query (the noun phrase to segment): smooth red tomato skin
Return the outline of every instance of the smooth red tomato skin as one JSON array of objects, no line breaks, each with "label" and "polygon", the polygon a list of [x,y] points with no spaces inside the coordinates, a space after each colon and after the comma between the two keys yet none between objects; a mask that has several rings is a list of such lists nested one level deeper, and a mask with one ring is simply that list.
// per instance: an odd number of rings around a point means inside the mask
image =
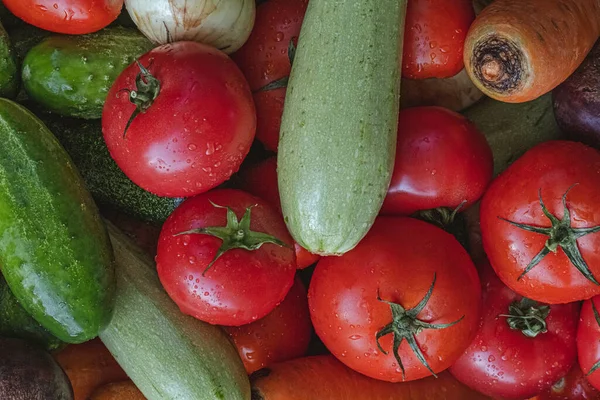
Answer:
[{"label": "smooth red tomato skin", "polygon": [[478,131],[474,124],[461,115],[445,108],[433,107],[414,107],[401,110],[399,116],[397,145],[395,165],[390,186],[381,213],[389,215],[409,215],[417,211],[445,207],[455,209],[465,200],[462,210],[475,203],[483,194],[492,178],[493,172],[493,157],[491,149],[484,135]]},{"label": "smooth red tomato skin", "polygon": [[600,398],[600,394],[588,381],[576,362],[573,367],[566,376],[557,381],[552,387],[532,398],[529,400],[592,400]]},{"label": "smooth red tomato skin", "polygon": [[225,327],[225,329],[233,339],[248,374],[276,363],[300,357],[306,354],[311,339],[312,329],[308,307],[306,289],[300,279],[296,278],[294,284],[284,300],[273,311],[263,318],[250,324],[237,327]]},{"label": "smooth red tomato skin", "polygon": [[[587,280],[571,263],[562,249],[558,248],[556,253],[550,253],[521,279],[517,279],[531,261],[543,248],[548,237],[544,235],[525,231],[498,218],[502,217],[515,222],[529,224],[540,227],[549,227],[550,223],[543,213],[539,201],[539,191],[548,210],[559,218],[563,217],[562,195],[573,185],[577,184],[568,192],[567,205],[571,214],[572,226],[580,228],[600,225],[600,213],[597,208],[600,203],[600,152],[579,143],[564,141],[549,141],[541,144],[528,151],[492,182],[481,202],[480,223],[484,248],[492,266],[502,281],[513,290],[523,296],[548,304],[565,303],[586,299],[600,293],[600,287]],[[577,240],[578,247],[594,276],[600,279],[600,233],[587,235]]]},{"label": "smooth red tomato skin", "polygon": [[579,324],[577,334],[577,343],[579,364],[582,370],[587,375],[587,380],[597,389],[600,390],[600,371],[597,370],[588,376],[587,374],[591,369],[600,359],[600,327],[595,318],[592,307],[592,300],[597,310],[600,310],[600,297],[597,296],[584,302],[581,311]]},{"label": "smooth red tomato skin", "polygon": [[[238,326],[258,320],[268,314],[283,300],[293,284],[296,267],[291,238],[280,214],[264,201],[243,191],[230,189],[218,189],[185,200],[169,217],[164,224],[160,235],[156,260],[159,277],[164,288],[183,313],[212,324]],[[291,247],[283,247],[272,244],[264,244],[257,251],[238,249],[229,250],[218,259],[203,277],[202,273],[214,257],[222,241],[212,236],[197,234],[174,236],[178,233],[204,227],[226,226],[226,210],[214,207],[210,201],[218,205],[231,207],[240,220],[247,207],[253,206],[250,230],[269,234],[287,243]]]},{"label": "smooth red tomato skin", "polygon": [[257,111],[257,129],[256,136],[269,150],[277,151],[280,127],[286,90],[285,88],[263,91],[258,90],[269,84],[288,76],[291,70],[291,66],[288,54],[288,47],[291,41],[297,42],[307,5],[309,0],[270,0],[260,4],[257,8],[254,28],[246,43],[232,57],[246,76],[253,92]]},{"label": "smooth red tomato skin", "polygon": [[509,313],[509,306],[514,301],[519,301],[523,298],[505,286],[488,265],[480,269],[483,298],[482,305],[483,315],[477,335],[471,344],[449,370],[460,381],[475,390],[495,398],[522,399],[527,398],[543,391],[566,374],[576,362],[576,334],[579,310],[579,303],[573,303],[551,306],[550,312],[546,320],[548,332],[539,334],[536,338],[529,338],[519,331],[510,329],[505,318],[498,315]]},{"label": "smooth red tomato skin", "polygon": [[[376,333],[392,321],[390,306],[377,300],[378,289],[382,299],[399,303],[406,309],[416,306],[429,290],[435,274],[437,278],[430,300],[418,318],[431,323],[451,323],[464,316],[463,320],[451,327],[439,330],[424,330],[415,337],[426,359],[436,373],[447,369],[463,352],[475,335],[479,319],[480,285],[476,269],[466,252],[453,236],[430,224],[412,218],[394,217],[379,217],[367,235],[353,250],[339,257],[324,257],[318,262],[309,287],[309,306],[315,331],[332,354],[349,367],[372,378],[393,382],[403,381],[401,371],[392,352],[392,334],[382,337],[380,343],[388,355],[381,354],[376,345]],[[398,350],[406,372],[406,380],[416,380],[432,374],[420,363],[405,340]]]},{"label": "smooth red tomato skin", "polygon": [[26,22],[39,28],[54,32],[68,34],[85,34],[95,32],[107,26],[117,18],[123,7],[123,0],[3,0],[4,5],[15,15]]},{"label": "smooth red tomato skin", "polygon": [[464,68],[463,55],[463,48],[466,35],[471,24],[475,18],[475,13],[471,0],[410,0],[407,5],[406,30],[404,39],[402,76],[409,79],[444,78],[451,77],[459,73]]},{"label": "smooth red tomato skin", "polygon": [[126,124],[135,109],[124,89],[135,90],[135,79],[140,70],[135,63],[126,68],[112,86],[103,110],[102,122],[104,137],[112,157],[128,177],[139,186],[159,196],[178,197],[188,197],[208,191],[227,180],[239,167],[249,150],[255,135],[256,117],[251,93],[243,74],[227,55],[212,47],[194,42],[177,42],[160,46],[143,55],[139,60],[161,83],[160,93],[148,110],[135,117],[123,139]]},{"label": "smooth red tomato skin", "polygon": [[[241,179],[241,189],[246,191],[267,201],[281,213],[281,206],[278,188],[277,171],[277,159],[275,156],[267,159],[242,171],[240,175]],[[297,269],[303,269],[312,265],[318,261],[319,255],[313,254],[296,243],[294,245],[296,256]]]}]

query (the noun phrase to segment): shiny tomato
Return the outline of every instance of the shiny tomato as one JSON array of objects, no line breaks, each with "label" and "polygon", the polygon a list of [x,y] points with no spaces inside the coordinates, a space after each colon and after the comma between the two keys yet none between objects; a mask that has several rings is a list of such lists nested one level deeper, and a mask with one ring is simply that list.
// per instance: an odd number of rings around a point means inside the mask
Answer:
[{"label": "shiny tomato", "polygon": [[600,398],[600,392],[595,389],[588,381],[576,362],[573,367],[566,376],[563,377],[553,384],[552,387],[532,398],[529,400],[592,400]]},{"label": "shiny tomato", "polygon": [[382,214],[409,215],[417,211],[443,207],[453,210],[462,205],[461,210],[468,208],[482,196],[492,178],[493,170],[493,159],[492,152],[483,134],[478,131],[474,124],[461,115],[445,108],[432,106],[401,109],[399,116],[396,158],[391,184],[382,209]]},{"label": "shiny tomato", "polygon": [[466,35],[471,24],[475,18],[475,12],[473,7],[472,0],[410,0],[407,5],[406,28],[404,39],[402,76],[406,78],[417,79],[434,78],[447,78],[457,74],[464,68],[463,57],[463,48]]},{"label": "shiny tomato", "polygon": [[3,0],[4,5],[15,15],[26,22],[39,28],[54,32],[69,34],[85,34],[95,32],[107,26],[117,19],[123,7],[123,0]]},{"label": "shiny tomato", "polygon": [[479,319],[480,285],[475,267],[466,252],[453,236],[431,224],[416,219],[399,217],[379,217],[365,238],[352,250],[341,256],[321,258],[316,267],[309,288],[309,306],[315,331],[332,354],[349,367],[372,378],[393,382],[416,380],[447,369],[463,352],[475,335]]},{"label": "shiny tomato", "polygon": [[104,137],[111,155],[119,166],[130,179],[143,188],[160,196],[177,197],[189,197],[206,191],[224,182],[236,171],[247,154],[254,138],[256,119],[254,105],[248,85],[242,73],[227,55],[209,46],[194,42],[178,42],[157,47],[141,57],[138,64],[134,63],[123,71],[110,89],[103,112],[102,123]]},{"label": "shiny tomato", "polygon": [[279,139],[279,133],[288,77],[290,73],[293,49],[299,35],[307,5],[309,0],[269,0],[259,4],[256,11],[256,19],[252,33],[244,45],[232,57],[236,62],[247,78],[254,95],[257,113],[257,127],[256,136],[269,150],[276,151]]},{"label": "shiny tomato", "polygon": [[597,208],[600,203],[600,152],[579,143],[564,141],[550,141],[539,145],[528,151],[492,182],[481,203],[481,230],[484,248],[493,268],[504,283],[516,292],[531,299],[550,304],[563,303],[587,299],[600,293],[600,251],[600,213]]},{"label": "shiny tomato", "polygon": [[582,370],[587,376],[588,381],[597,389],[600,390],[600,310],[600,297],[597,296],[584,302],[581,310],[579,327],[577,333],[577,346],[578,350],[579,364]]},{"label": "shiny tomato", "polygon": [[208,192],[185,200],[166,220],[160,234],[156,260],[160,281],[169,295],[184,313],[213,324],[237,326],[255,321],[267,315],[283,300],[293,284],[296,267],[292,243],[281,215],[266,202],[243,191],[230,189],[222,189]]},{"label": "shiny tomato", "polygon": [[225,327],[225,329],[233,339],[248,374],[277,362],[281,362],[303,356],[307,352],[312,332],[312,326],[309,315],[306,290],[300,279],[296,278],[294,284],[285,298],[273,311],[263,318],[250,324],[237,327]]},{"label": "shiny tomato", "polygon": [[[271,157],[242,171],[240,175],[241,181],[241,189],[246,191],[267,201],[281,213],[281,206],[278,188],[277,171],[277,157]],[[296,261],[298,269],[303,269],[314,264],[319,259],[319,255],[313,254],[296,243],[295,244]]]},{"label": "shiny tomato", "polygon": [[522,399],[535,395],[549,388],[569,371],[576,362],[576,334],[579,310],[579,303],[573,303],[548,306],[522,297],[505,286],[495,274],[490,265],[480,268],[483,298],[482,307],[483,312],[481,324],[476,337],[460,358],[450,367],[450,372],[460,381],[470,387],[493,398]]}]

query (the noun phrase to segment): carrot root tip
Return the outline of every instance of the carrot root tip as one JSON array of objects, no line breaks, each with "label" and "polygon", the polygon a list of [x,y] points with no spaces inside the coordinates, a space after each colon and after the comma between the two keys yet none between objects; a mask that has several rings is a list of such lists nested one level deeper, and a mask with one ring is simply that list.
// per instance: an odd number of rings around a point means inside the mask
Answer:
[{"label": "carrot root tip", "polygon": [[508,95],[520,89],[524,84],[527,69],[525,61],[525,57],[521,49],[509,38],[496,35],[491,35],[480,40],[475,44],[471,59],[472,69],[476,79],[489,91],[504,95]]}]

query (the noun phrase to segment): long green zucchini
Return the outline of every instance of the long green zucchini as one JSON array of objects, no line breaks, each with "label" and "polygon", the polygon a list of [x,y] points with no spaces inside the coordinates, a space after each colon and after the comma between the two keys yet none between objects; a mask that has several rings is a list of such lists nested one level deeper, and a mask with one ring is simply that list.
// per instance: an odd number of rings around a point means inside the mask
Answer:
[{"label": "long green zucchini", "polygon": [[278,179],[284,217],[291,234],[300,245],[312,252],[325,255],[342,254],[353,248],[369,230],[378,213],[389,185],[395,157],[400,82],[399,67],[401,60],[406,4],[406,0],[310,0],[304,20],[289,80],[281,126],[278,159]]},{"label": "long green zucchini", "polygon": [[153,260],[138,248],[121,232],[111,224],[106,222],[116,257],[117,293],[115,311],[111,323],[100,335],[101,339],[127,374],[149,400],[250,400],[249,380],[237,351],[228,337],[219,327],[207,324],[182,313],[164,291],[156,274]]}]

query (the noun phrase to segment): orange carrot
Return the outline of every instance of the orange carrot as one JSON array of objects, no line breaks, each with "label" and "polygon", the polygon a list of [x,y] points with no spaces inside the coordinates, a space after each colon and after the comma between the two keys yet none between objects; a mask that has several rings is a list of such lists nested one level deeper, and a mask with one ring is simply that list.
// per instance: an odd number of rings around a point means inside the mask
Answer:
[{"label": "orange carrot", "polygon": [[75,345],[70,345],[54,355],[55,358],[64,370],[69,378],[73,387],[74,395],[74,400],[87,400],[91,393],[98,387],[107,383],[129,379],[102,342],[98,338],[94,340]]},{"label": "orange carrot", "polygon": [[260,370],[251,376],[252,384],[252,400],[313,400],[317,399],[340,400],[481,400],[489,398],[471,390],[457,381],[447,372],[439,373],[437,379],[433,377],[402,383],[393,383],[376,380],[362,375],[348,368],[331,355],[324,355],[301,358],[277,364],[266,369]]},{"label": "orange carrot", "polygon": [[553,89],[569,77],[582,62],[600,35],[600,0],[495,0],[481,12],[472,25],[465,40],[464,57],[465,67],[475,85],[487,95],[498,100],[511,103],[519,103],[533,100]]},{"label": "orange carrot", "polygon": [[142,393],[131,380],[110,383],[100,387],[91,395],[90,400],[146,400],[145,396]]}]

